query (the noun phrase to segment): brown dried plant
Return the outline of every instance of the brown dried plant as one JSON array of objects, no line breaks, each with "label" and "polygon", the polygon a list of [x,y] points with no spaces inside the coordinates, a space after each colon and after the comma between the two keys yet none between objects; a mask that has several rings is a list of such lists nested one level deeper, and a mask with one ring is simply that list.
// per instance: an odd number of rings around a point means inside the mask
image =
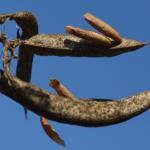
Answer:
[{"label": "brown dried plant", "polygon": [[[38,24],[35,17],[29,12],[18,12],[13,14],[4,14],[0,15],[0,24],[4,24],[6,20],[15,20],[17,24],[21,27],[23,32],[20,38],[10,41],[9,42],[3,33],[0,34],[0,41],[3,45],[3,70],[0,70],[0,92],[11,98],[13,100],[40,116],[42,126],[47,135],[59,144],[64,145],[64,141],[60,137],[58,133],[48,124],[47,119],[53,120],[59,122],[89,127],[98,127],[120,123],[136,116],[144,112],[150,108],[150,91],[146,91],[126,98],[122,98],[120,101],[99,99],[100,100],[88,99],[76,99],[69,90],[56,79],[53,80],[48,84],[56,90],[58,96],[51,93],[29,83],[31,78],[32,62],[34,54],[45,56],[49,55],[62,56],[85,57],[111,57],[122,54],[127,52],[131,52],[146,45],[144,43],[133,40],[122,38],[117,31],[103,21],[88,13],[83,16],[90,24],[104,35],[99,34],[95,32],[81,29],[70,26],[66,28],[68,32],[76,36],[66,35],[50,35],[38,34]],[[19,45],[19,54],[16,77],[11,74],[10,69],[10,64],[12,59],[16,57],[14,49]]]}]

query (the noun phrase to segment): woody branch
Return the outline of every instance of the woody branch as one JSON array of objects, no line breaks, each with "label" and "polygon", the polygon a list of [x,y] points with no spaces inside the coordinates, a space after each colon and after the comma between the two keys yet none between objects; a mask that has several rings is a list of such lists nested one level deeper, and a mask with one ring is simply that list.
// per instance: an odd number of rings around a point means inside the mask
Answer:
[{"label": "woody branch", "polygon": [[[150,91],[145,92],[117,101],[108,100],[104,101],[100,99],[99,102],[94,100],[82,100],[65,98],[60,96],[56,96],[40,88],[14,77],[10,73],[4,72],[2,69],[0,72],[0,92],[11,98],[15,101],[24,106],[30,110],[41,116],[60,122],[85,126],[100,126],[109,125],[121,122],[129,119],[147,110],[150,106]],[[51,36],[43,35],[38,35],[30,38],[24,39],[20,39],[19,44],[27,50],[27,48],[31,48],[32,53],[43,55],[73,56],[79,56],[77,57],[86,56],[96,57],[103,56],[113,56],[118,55],[122,53],[132,51],[146,44],[139,42],[131,40],[123,39],[121,43],[116,45],[112,45],[112,47],[108,48],[98,45],[93,42],[85,41],[79,38],[71,36],[57,35],[49,35]],[[16,22],[21,26],[23,30],[28,30],[25,32],[30,32],[29,28],[24,28],[23,23],[24,22],[19,13],[15,19]],[[44,48],[45,43],[43,44],[41,41],[46,39],[51,43]],[[30,76],[30,72],[26,71],[25,77]],[[88,50],[90,44],[92,49],[93,47],[93,51]],[[32,65],[32,61],[26,65],[24,66]],[[25,14],[25,18],[29,18]],[[35,42],[39,40],[40,42]],[[40,49],[39,51],[35,49]],[[42,43],[41,45],[38,43]]]}]

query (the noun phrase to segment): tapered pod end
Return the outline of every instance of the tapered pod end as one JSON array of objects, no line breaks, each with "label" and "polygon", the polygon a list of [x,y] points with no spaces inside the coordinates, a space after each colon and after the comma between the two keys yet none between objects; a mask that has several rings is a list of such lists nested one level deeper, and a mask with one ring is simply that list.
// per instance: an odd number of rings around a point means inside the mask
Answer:
[{"label": "tapered pod end", "polygon": [[144,47],[145,46],[149,44],[150,43],[141,42],[134,40],[132,40],[131,43],[132,46],[136,48]]},{"label": "tapered pod end", "polygon": [[126,51],[130,51],[138,49],[145,46],[149,44],[150,43],[140,42],[135,40],[127,39],[123,38],[123,39],[122,43],[118,45],[111,48],[112,49],[116,50],[117,49],[121,50],[122,52],[122,53]]},{"label": "tapered pod end", "polygon": [[143,43],[143,46],[148,45],[150,44],[150,43]]}]

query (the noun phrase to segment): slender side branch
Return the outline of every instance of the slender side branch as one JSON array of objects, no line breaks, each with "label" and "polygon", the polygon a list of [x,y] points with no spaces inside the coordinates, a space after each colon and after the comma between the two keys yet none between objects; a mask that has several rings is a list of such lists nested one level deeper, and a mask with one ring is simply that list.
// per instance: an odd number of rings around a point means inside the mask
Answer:
[{"label": "slender side branch", "polygon": [[58,95],[64,97],[69,98],[75,100],[76,99],[70,91],[63,85],[57,80],[56,79],[52,79],[52,81],[51,79],[49,85],[53,88],[54,88]]},{"label": "slender side branch", "polygon": [[[1,14],[0,17],[0,24],[4,24],[7,20],[13,20],[20,26],[22,30],[22,34],[20,38],[23,40],[33,36],[34,35],[38,34],[38,23],[37,23],[36,19],[32,13],[28,12],[15,12],[17,13],[5,14]],[[31,76],[32,67],[33,57],[34,54],[33,54],[32,50],[27,50],[26,47],[22,46],[20,46],[19,49],[19,57],[18,61],[17,66],[16,76],[25,81],[30,82]],[[24,107],[25,113],[26,119],[27,117],[27,111]]]},{"label": "slender side branch", "polygon": [[65,123],[92,127],[110,125],[122,122],[138,115],[150,108],[150,91],[148,91],[126,98],[119,100],[121,101],[110,100],[106,100],[106,101],[101,99],[97,100],[88,100],[90,99],[84,100],[82,99],[78,100],[74,100],[66,98],[60,96],[56,96],[38,87],[32,85],[28,83],[22,81],[15,77],[11,77],[15,84],[13,86],[8,84],[8,78],[5,76],[3,71],[1,69],[0,74],[0,92],[1,92],[15,101],[20,104],[39,115],[55,121]]},{"label": "slender side branch", "polygon": [[[22,30],[22,34],[20,38],[23,40],[33,36],[34,35],[38,34],[38,24],[35,17],[34,17],[32,13],[28,12],[15,12],[17,13],[5,14],[1,14],[0,17],[0,24],[4,24],[7,20],[12,20],[16,22],[21,28]],[[19,51],[19,58],[17,68],[17,73],[16,73],[19,78],[25,81],[30,81],[31,75],[32,66],[33,56],[32,50],[26,50],[26,48],[22,46],[20,46]]]},{"label": "slender side branch", "polygon": [[[26,39],[33,36],[34,35],[38,34],[38,24],[35,17],[29,12],[17,12],[13,14],[11,14],[1,15],[0,17],[1,23],[4,23],[7,19],[12,20],[13,20],[20,26],[22,30],[22,34],[20,38],[22,39]],[[31,76],[32,67],[33,57],[34,54],[33,53],[31,50],[27,50],[24,46],[20,46],[19,49],[19,57],[18,61],[17,66],[16,76],[25,81],[30,82]],[[27,119],[27,111],[24,107],[25,112],[25,116]]]},{"label": "slender side branch", "polygon": [[[21,39],[26,39],[33,36],[34,35],[38,34],[38,24],[35,17],[34,17],[32,13],[28,12],[18,12],[14,14],[13,14],[11,18],[11,20],[15,20],[17,24],[21,27],[22,31]],[[17,66],[17,74],[16,72],[17,77],[18,77],[23,80],[26,81],[30,82],[31,77],[32,63],[33,59],[33,55],[34,55],[31,49],[28,49],[27,51],[26,47],[22,46],[20,46],[19,51],[19,58]]]}]

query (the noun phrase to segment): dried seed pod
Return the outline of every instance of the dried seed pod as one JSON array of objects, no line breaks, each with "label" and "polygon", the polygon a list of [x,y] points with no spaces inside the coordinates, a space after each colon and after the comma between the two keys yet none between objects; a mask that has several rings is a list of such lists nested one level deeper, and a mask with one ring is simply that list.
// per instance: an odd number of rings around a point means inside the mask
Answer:
[{"label": "dried seed pod", "polygon": [[112,41],[108,38],[106,38],[106,37],[95,32],[89,30],[85,30],[78,28],[76,28],[72,26],[67,26],[66,29],[67,32],[72,34],[76,36],[87,40],[96,42],[100,44],[101,45],[106,46],[110,46],[112,45]]},{"label": "dried seed pod", "polygon": [[57,143],[63,146],[65,146],[65,142],[61,139],[57,132],[53,129],[51,125],[50,125],[45,117],[40,117],[40,121],[43,128],[47,135]]},{"label": "dried seed pod", "polygon": [[85,15],[83,16],[85,20],[89,22],[89,24],[90,24],[96,29],[100,32],[101,32],[105,35],[111,38],[119,44],[122,42],[122,39],[118,32],[109,25],[103,21],[98,18],[97,18],[91,14],[89,13],[85,13],[87,14],[83,14]]},{"label": "dried seed pod", "polygon": [[76,99],[75,98],[68,89],[57,80],[55,79],[51,80],[50,81],[50,86],[55,89],[58,95],[61,96],[72,99]]}]

